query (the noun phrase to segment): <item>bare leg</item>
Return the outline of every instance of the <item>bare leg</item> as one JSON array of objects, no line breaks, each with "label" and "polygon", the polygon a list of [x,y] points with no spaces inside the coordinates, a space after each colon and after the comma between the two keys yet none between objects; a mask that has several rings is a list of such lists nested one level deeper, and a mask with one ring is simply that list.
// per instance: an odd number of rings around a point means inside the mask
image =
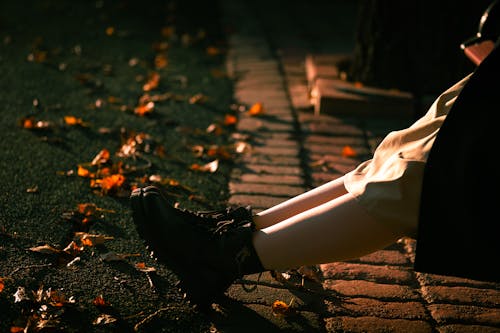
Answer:
[{"label": "bare leg", "polygon": [[275,206],[256,214],[253,220],[257,229],[260,229],[268,227],[302,212],[320,205],[332,200],[347,193],[347,192],[344,186],[344,176],[343,176],[283,202]]},{"label": "bare leg", "polygon": [[347,194],[311,209],[298,214],[283,221],[258,231],[254,234],[253,243],[263,266],[267,269],[288,269],[306,265],[318,264],[357,258],[388,246],[404,235],[401,230],[393,230],[379,222],[375,221],[356,200],[351,194]]}]

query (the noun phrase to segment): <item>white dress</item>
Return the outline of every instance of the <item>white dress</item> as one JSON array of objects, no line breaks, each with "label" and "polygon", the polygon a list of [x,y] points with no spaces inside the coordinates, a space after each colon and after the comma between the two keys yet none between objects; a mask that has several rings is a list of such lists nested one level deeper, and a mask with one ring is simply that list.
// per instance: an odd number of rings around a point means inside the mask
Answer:
[{"label": "white dress", "polygon": [[426,161],[437,134],[456,98],[472,74],[469,74],[440,95],[431,106],[427,113],[406,129],[391,132],[387,135],[376,149],[372,158],[362,163],[354,170],[345,175],[344,186],[376,220],[387,225],[393,229],[402,230],[407,236],[415,236],[417,229],[423,174]]}]

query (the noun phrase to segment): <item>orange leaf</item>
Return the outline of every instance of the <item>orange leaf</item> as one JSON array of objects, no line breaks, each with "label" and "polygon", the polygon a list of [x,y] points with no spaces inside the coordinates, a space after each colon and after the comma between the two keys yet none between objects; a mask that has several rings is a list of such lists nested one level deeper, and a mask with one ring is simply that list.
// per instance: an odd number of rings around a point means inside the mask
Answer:
[{"label": "orange leaf", "polygon": [[238,119],[237,118],[236,116],[228,114],[226,114],[224,120],[224,125],[228,126],[236,124]]},{"label": "orange leaf", "polygon": [[103,296],[102,295],[98,295],[93,301],[94,306],[103,307],[109,306],[109,303],[106,301],[105,301]]},{"label": "orange leaf", "polygon": [[136,107],[135,106],[134,113],[140,116],[143,116],[152,113],[153,109],[154,111],[155,103],[151,101],[150,101],[145,104],[141,104]]},{"label": "orange leaf", "polygon": [[351,147],[351,146],[347,145],[343,147],[342,152],[342,156],[345,157],[355,157],[357,154],[355,150]]},{"label": "orange leaf", "polygon": [[252,107],[248,110],[248,114],[252,116],[256,116],[264,113],[264,107],[262,102],[258,102],[251,106]]},{"label": "orange leaf", "polygon": [[146,91],[150,91],[158,87],[160,78],[160,76],[158,73],[154,72],[150,74],[147,81],[143,86],[143,90]]},{"label": "orange leaf", "polygon": [[168,64],[168,60],[166,54],[162,53],[161,54],[157,54],[154,59],[155,68],[160,69],[165,68]]},{"label": "orange leaf", "polygon": [[168,38],[173,36],[174,34],[175,36],[175,27],[171,26],[166,26],[161,29],[161,35],[164,37]]},{"label": "orange leaf", "polygon": [[78,212],[86,216],[88,216],[92,215],[96,212],[97,208],[97,207],[95,204],[91,203],[81,203],[77,205],[77,208]]},{"label": "orange leaf", "polygon": [[219,48],[212,46],[208,46],[206,50],[207,54],[211,56],[215,56],[221,53],[220,49],[217,49]]},{"label": "orange leaf", "polygon": [[75,126],[77,125],[85,127],[88,125],[80,118],[79,118],[72,116],[64,116],[64,120],[66,124],[70,126]]},{"label": "orange leaf", "polygon": [[17,333],[24,332],[25,328],[16,326],[12,326],[10,329],[10,333]]},{"label": "orange leaf", "polygon": [[105,148],[104,148],[95,156],[91,163],[93,165],[103,164],[107,162],[109,160],[110,156],[110,155],[109,151]]},{"label": "orange leaf", "polygon": [[192,164],[190,168],[191,170],[198,171],[214,173],[218,168],[219,162],[217,159],[204,165],[200,165],[196,163]]},{"label": "orange leaf", "polygon": [[91,174],[89,170],[79,165],[78,168],[77,172],[78,176],[83,177],[89,177]]},{"label": "orange leaf", "polygon": [[113,190],[117,190],[119,188],[124,184],[125,180],[125,176],[124,176],[120,174],[113,174],[113,175],[106,177],[101,180],[100,186],[104,193],[107,193]]},{"label": "orange leaf", "polygon": [[2,292],[5,286],[5,284],[3,278],[0,278],[0,292]]},{"label": "orange leaf", "polygon": [[114,34],[115,30],[115,28],[111,26],[110,26],[108,27],[107,27],[105,31],[106,35],[111,36]]},{"label": "orange leaf", "polygon": [[285,302],[278,300],[276,300],[272,305],[272,310],[273,314],[279,316],[283,316],[287,314],[289,310],[289,304],[288,306]]}]

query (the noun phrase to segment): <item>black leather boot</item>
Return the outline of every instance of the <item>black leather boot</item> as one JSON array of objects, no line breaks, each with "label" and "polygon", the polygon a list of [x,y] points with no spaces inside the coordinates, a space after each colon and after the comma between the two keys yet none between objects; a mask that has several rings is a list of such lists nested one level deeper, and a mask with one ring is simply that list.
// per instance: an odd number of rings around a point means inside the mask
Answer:
[{"label": "black leather boot", "polygon": [[160,189],[154,186],[134,190],[130,196],[133,218],[139,233],[144,239],[158,260],[164,263],[176,273],[180,279],[181,287],[192,301],[199,304],[209,304],[224,293],[235,280],[245,275],[265,271],[252,245],[252,235],[254,228],[250,207],[241,207],[219,211],[198,213],[176,208],[170,204],[162,194]]}]

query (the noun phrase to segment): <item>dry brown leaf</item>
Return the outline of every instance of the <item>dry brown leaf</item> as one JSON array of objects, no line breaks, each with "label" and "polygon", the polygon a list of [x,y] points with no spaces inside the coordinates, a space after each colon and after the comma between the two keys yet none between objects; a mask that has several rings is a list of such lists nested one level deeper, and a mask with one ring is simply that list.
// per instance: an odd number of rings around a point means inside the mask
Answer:
[{"label": "dry brown leaf", "polygon": [[94,299],[92,303],[96,306],[99,307],[106,307],[110,305],[104,298],[103,295],[99,295]]},{"label": "dry brown leaf", "polygon": [[137,269],[143,272],[153,272],[157,270],[153,267],[150,267],[146,266],[144,262],[140,262],[135,264],[136,269]]},{"label": "dry brown leaf", "polygon": [[62,251],[56,248],[55,248],[48,244],[43,245],[29,248],[30,251],[45,254],[56,254],[61,252]]},{"label": "dry brown leaf", "polygon": [[116,322],[117,320],[117,319],[109,314],[102,313],[94,320],[92,324],[95,325],[105,325]]},{"label": "dry brown leaf", "polygon": [[102,260],[107,262],[114,261],[121,261],[126,259],[130,257],[137,257],[141,255],[139,254],[123,254],[112,252],[108,252],[104,254],[103,254],[100,256]]},{"label": "dry brown leaf", "polygon": [[102,244],[106,241],[108,240],[112,240],[115,238],[111,236],[107,236],[99,234],[91,234],[83,232],[75,232],[75,237],[79,238],[82,243],[83,244],[87,246],[92,246]]}]

